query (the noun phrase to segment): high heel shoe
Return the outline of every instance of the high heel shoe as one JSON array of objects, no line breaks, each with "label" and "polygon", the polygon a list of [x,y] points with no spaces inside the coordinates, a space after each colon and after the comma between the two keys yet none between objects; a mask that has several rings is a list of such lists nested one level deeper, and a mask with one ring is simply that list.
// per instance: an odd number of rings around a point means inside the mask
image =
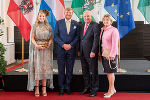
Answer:
[{"label": "high heel shoe", "polygon": [[104,98],[109,98],[116,93],[116,90],[113,90],[115,91],[108,95],[106,94],[104,94]]},{"label": "high heel shoe", "polygon": [[[114,93],[116,93],[116,90],[114,90]],[[103,94],[106,95],[108,93]]]},{"label": "high heel shoe", "polygon": [[[35,97],[39,97],[40,95],[40,94],[35,92],[35,95]],[[37,88],[39,88],[39,86],[35,86],[35,90],[36,91]]]},{"label": "high heel shoe", "polygon": [[46,88],[46,86],[42,86],[42,96],[47,96],[46,89],[45,90],[44,92],[43,89],[44,88]]}]

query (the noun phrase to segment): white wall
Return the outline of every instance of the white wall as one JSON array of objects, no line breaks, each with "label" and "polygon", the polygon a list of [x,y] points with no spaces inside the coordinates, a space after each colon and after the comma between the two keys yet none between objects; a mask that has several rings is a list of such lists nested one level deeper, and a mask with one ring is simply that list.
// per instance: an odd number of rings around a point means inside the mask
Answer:
[{"label": "white wall", "polygon": [[9,42],[13,43],[14,41],[14,25],[15,25],[11,19],[10,18],[9,16],[8,18],[7,11],[9,4],[10,0],[3,0],[4,10],[3,8],[4,12],[3,15],[4,13],[4,23],[6,27],[7,25],[8,29],[8,34],[7,32],[8,38],[8,42]]},{"label": "white wall", "polygon": [[139,1],[140,0],[132,0],[132,7],[134,19],[136,21],[144,21],[145,24],[149,24],[148,23],[145,19],[142,14],[137,8]]},{"label": "white wall", "polygon": [[3,7],[4,9],[3,4],[3,0],[0,0],[0,15],[3,19],[4,17],[3,12],[4,14],[4,10]]}]

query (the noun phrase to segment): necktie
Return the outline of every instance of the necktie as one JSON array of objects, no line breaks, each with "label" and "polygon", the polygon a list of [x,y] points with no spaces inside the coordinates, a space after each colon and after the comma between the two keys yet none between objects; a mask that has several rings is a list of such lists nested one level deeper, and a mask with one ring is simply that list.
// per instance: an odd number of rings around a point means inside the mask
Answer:
[{"label": "necktie", "polygon": [[70,21],[66,21],[67,32],[69,35],[70,29]]},{"label": "necktie", "polygon": [[88,27],[88,24],[86,24],[84,31],[83,38],[85,34]]}]

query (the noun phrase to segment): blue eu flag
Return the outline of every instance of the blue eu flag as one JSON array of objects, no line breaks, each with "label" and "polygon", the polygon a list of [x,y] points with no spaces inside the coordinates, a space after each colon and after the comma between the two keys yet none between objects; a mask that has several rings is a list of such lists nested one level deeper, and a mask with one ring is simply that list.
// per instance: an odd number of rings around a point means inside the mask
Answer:
[{"label": "blue eu flag", "polygon": [[109,14],[111,14],[114,19],[117,20],[117,27],[119,31],[120,38],[124,37],[128,32],[135,28],[135,26],[132,12],[131,7],[131,5],[130,0],[105,0],[105,2],[104,7]]}]

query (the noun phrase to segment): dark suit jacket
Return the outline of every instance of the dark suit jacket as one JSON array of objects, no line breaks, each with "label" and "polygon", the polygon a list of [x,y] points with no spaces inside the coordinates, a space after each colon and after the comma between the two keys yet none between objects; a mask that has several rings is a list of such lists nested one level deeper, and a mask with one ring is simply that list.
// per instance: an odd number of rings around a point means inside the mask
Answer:
[{"label": "dark suit jacket", "polygon": [[90,53],[92,52],[96,54],[97,56],[99,47],[99,42],[100,28],[98,24],[99,23],[93,22],[91,22],[88,27],[88,29],[87,29],[85,34],[83,38],[83,36],[85,23],[84,22],[81,26],[80,37],[80,54],[82,57],[83,53],[85,57],[90,57]]},{"label": "dark suit jacket", "polygon": [[70,32],[68,36],[67,31],[65,20],[66,19],[62,19],[62,20],[57,21],[55,27],[54,38],[59,47],[63,48],[61,47],[65,44],[70,44],[72,47],[73,49],[75,47],[79,39],[79,35],[80,31],[79,30],[79,26],[77,22],[73,20],[71,20]]},{"label": "dark suit jacket", "polygon": [[57,43],[56,48],[56,53],[61,55],[61,54],[63,55],[65,51],[62,47],[64,44],[70,44],[72,46],[71,50],[68,51],[71,52],[75,52],[75,48],[77,43],[79,39],[79,33],[80,35],[79,27],[78,23],[74,20],[71,20],[70,32],[68,35],[65,21],[65,19],[63,19],[56,22],[54,37],[55,42]]}]

